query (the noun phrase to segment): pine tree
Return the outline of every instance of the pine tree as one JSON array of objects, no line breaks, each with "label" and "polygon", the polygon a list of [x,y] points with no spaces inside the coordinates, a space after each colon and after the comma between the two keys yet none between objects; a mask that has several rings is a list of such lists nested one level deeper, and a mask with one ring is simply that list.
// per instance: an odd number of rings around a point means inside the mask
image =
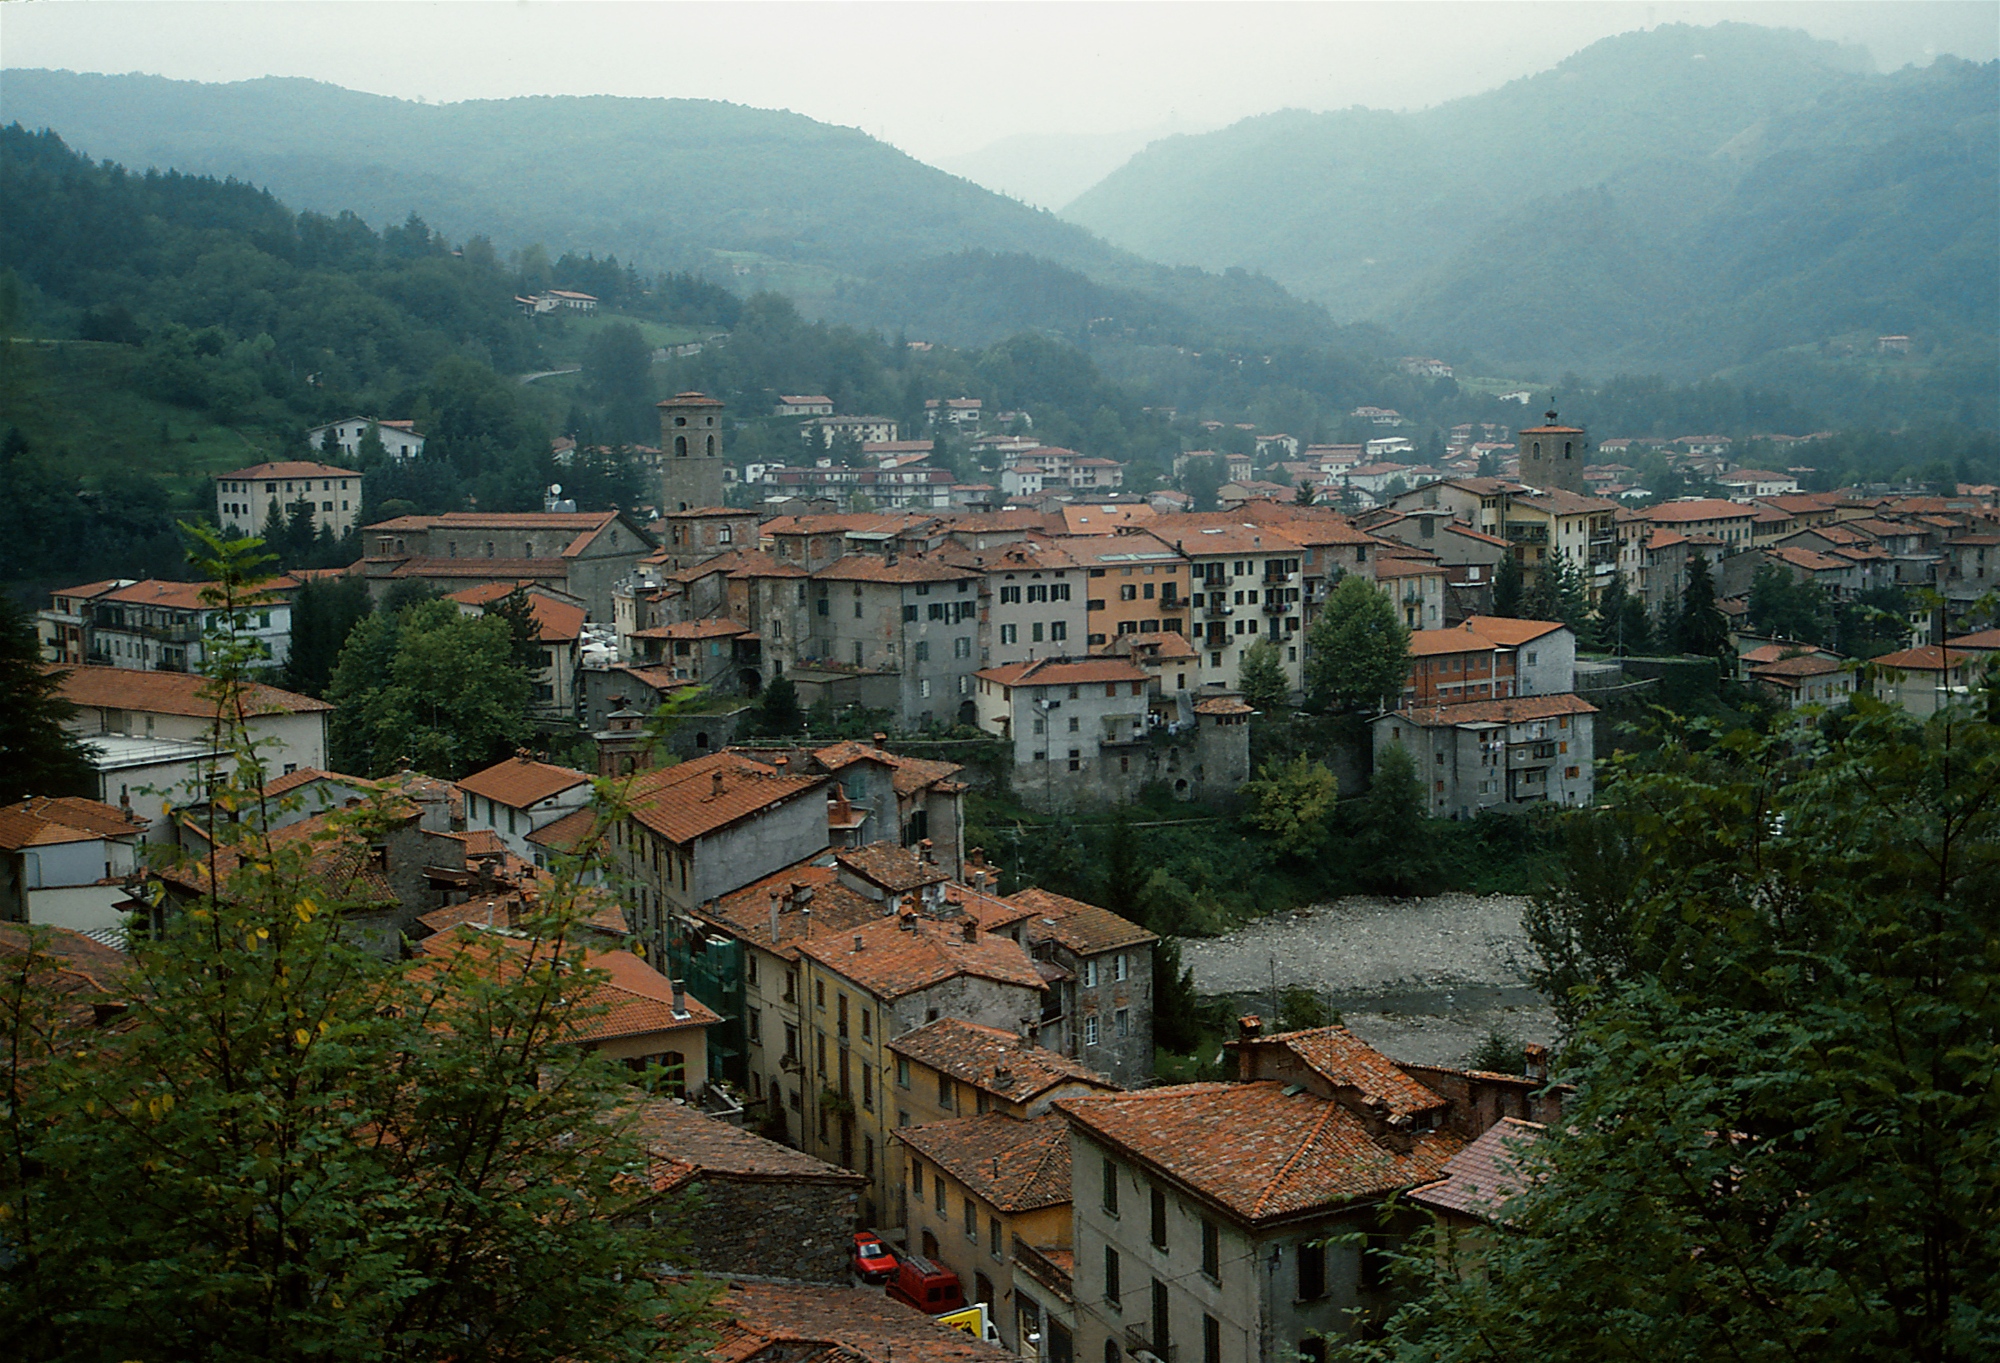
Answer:
[{"label": "pine tree", "polygon": [[1729,627],[1727,619],[1717,606],[1713,582],[1705,554],[1696,553],[1689,560],[1687,581],[1683,592],[1678,627],[1679,644],[1683,652],[1710,657],[1722,657],[1729,652]]},{"label": "pine tree", "polygon": [[10,596],[0,592],[0,806],[33,795],[97,795],[90,759],[66,724],[75,715],[75,707],[60,696],[65,671],[43,667],[35,626]]},{"label": "pine tree", "polygon": [[1497,617],[1520,618],[1523,602],[1523,569],[1519,558],[1510,550],[1504,552],[1494,578],[1493,610]]}]

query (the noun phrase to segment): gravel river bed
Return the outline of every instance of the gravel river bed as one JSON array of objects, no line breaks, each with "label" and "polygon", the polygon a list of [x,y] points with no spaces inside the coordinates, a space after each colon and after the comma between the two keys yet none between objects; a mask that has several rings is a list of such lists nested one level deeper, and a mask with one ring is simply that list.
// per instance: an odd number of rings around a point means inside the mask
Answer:
[{"label": "gravel river bed", "polygon": [[1551,1044],[1555,1030],[1554,1012],[1525,981],[1529,947],[1521,925],[1525,897],[1453,893],[1408,900],[1356,896],[1274,915],[1221,938],[1183,941],[1183,957],[1201,993],[1228,995],[1240,1010],[1272,1014],[1274,992],[1296,984],[1318,992],[1356,1034],[1393,1058],[1422,1063],[1458,1064],[1496,1027],[1523,1040]]}]

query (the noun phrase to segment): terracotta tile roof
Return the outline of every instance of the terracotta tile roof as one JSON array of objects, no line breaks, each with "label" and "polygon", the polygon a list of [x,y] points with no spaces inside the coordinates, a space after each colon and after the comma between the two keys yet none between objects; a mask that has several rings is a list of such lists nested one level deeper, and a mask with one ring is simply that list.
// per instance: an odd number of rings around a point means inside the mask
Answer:
[{"label": "terracotta tile roof", "polygon": [[1947,639],[1947,646],[1957,650],[1976,652],[1984,652],[2000,650],[2000,628],[1994,628]]},{"label": "terracotta tile roof", "polygon": [[518,809],[525,809],[543,800],[590,782],[590,775],[574,769],[540,762],[525,756],[516,756],[462,778],[457,784],[461,791]]},{"label": "terracotta tile roof", "polygon": [[1517,647],[1565,628],[1563,622],[1481,616],[1469,616],[1465,623],[1473,631],[1503,646]]},{"label": "terracotta tile roof", "polygon": [[1144,1162],[1249,1223],[1306,1215],[1435,1181],[1463,1142],[1444,1132],[1416,1133],[1406,1154],[1373,1140],[1361,1120],[1338,1102],[1271,1081],[1175,1085],[1123,1094],[1059,1099],[1056,1105],[1090,1136]]},{"label": "terracotta tile roof", "polygon": [[[784,869],[722,897],[713,910],[696,909],[700,917],[738,937],[794,961],[803,943],[883,921],[888,913],[887,906],[839,883],[835,866],[805,863]],[[776,934],[772,934],[770,908],[773,894],[781,898]],[[800,902],[793,896],[807,893],[811,914],[799,913]]]},{"label": "terracotta tile roof", "polygon": [[724,1324],[715,1328],[716,1342],[704,1350],[708,1363],[884,1363],[1013,1363],[1014,1356],[999,1346],[976,1339],[879,1293],[849,1288],[766,1282],[730,1281],[712,1307]]},{"label": "terracotta tile roof", "polygon": [[1236,697],[1211,697],[1196,702],[1194,708],[1197,714],[1218,716],[1237,715],[1254,713],[1254,707]]},{"label": "terracotta tile roof", "polygon": [[1656,524],[1681,524],[1724,519],[1753,519],[1754,510],[1746,505],[1721,499],[1709,498],[1682,502],[1670,502],[1642,509],[1640,514],[1646,519]]},{"label": "terracotta tile roof", "polygon": [[1404,1116],[1446,1107],[1446,1100],[1411,1077],[1390,1059],[1339,1025],[1261,1037],[1252,1042],[1237,1044],[1265,1048],[1283,1048],[1336,1087],[1351,1087],[1368,1096],[1381,1099],[1393,1115]]},{"label": "terracotta tile roof", "polygon": [[546,848],[558,853],[569,854],[588,843],[594,835],[601,836],[604,826],[600,824],[600,811],[585,806],[530,833],[525,838],[528,843]]},{"label": "terracotta tile roof", "polygon": [[1813,572],[1828,571],[1844,571],[1853,566],[1847,561],[1797,546],[1782,546],[1765,549],[1766,554],[1787,564]]},{"label": "terracotta tile roof", "polygon": [[31,847],[97,841],[102,840],[103,833],[78,828],[27,810],[24,803],[0,810],[0,849],[13,851]]},{"label": "terracotta tile roof", "polygon": [[734,822],[825,786],[827,776],[787,775],[738,753],[723,751],[672,766],[647,770],[633,780],[627,798],[632,817],[639,823],[677,843],[687,843]]},{"label": "terracotta tile roof", "polygon": [[889,556],[866,553],[850,553],[811,574],[815,580],[900,584],[949,582],[967,579],[968,569],[953,566],[936,557],[918,554],[899,554],[892,563]]},{"label": "terracotta tile roof", "polygon": [[1776,680],[1789,678],[1827,675],[1841,671],[1844,664],[1834,659],[1809,654],[1755,665],[1750,668],[1752,676]]},{"label": "terracotta tile roof", "polygon": [[1152,521],[1158,514],[1153,507],[1143,502],[1124,504],[1109,504],[1091,503],[1086,505],[1066,504],[1059,509],[1063,527],[1068,533],[1107,535],[1124,526]]},{"label": "terracotta tile roof", "polygon": [[656,1191],[672,1191],[704,1178],[717,1177],[738,1181],[791,1183],[798,1182],[864,1186],[868,1178],[709,1116],[681,1101],[649,1097],[637,1103],[633,1118],[634,1133],[652,1157]]},{"label": "terracotta tile roof", "polygon": [[214,609],[214,604],[202,601],[202,591],[216,588],[213,582],[179,582],[159,580],[144,580],[108,593],[102,599],[109,602],[184,610]]},{"label": "terracotta tile roof", "polygon": [[0,922],[0,956],[19,957],[28,953],[31,941],[38,942],[41,951],[60,960],[63,970],[98,993],[116,996],[129,991],[132,982],[126,975],[132,963],[128,955],[75,930],[53,926]]},{"label": "terracotta tile roof", "polygon": [[376,781],[308,767],[302,767],[267,781],[262,788],[262,794],[269,799],[281,798],[303,787],[323,781],[348,785],[365,791],[383,788]]},{"label": "terracotta tile roof", "polygon": [[[392,801],[380,811],[329,810],[277,829],[267,835],[273,851],[302,847],[307,855],[297,878],[345,907],[379,907],[396,905],[400,900],[371,851],[376,826],[384,817],[392,822],[413,823],[420,815],[414,806]],[[192,853],[186,861],[155,868],[160,879],[202,896],[214,893],[208,852]],[[225,888],[247,855],[262,855],[259,841],[254,839],[213,849],[214,875]]]},{"label": "terracotta tile roof", "polygon": [[1164,661],[1172,659],[1196,658],[1198,654],[1183,634],[1177,631],[1163,630],[1156,634],[1140,634],[1130,633],[1115,636],[1107,647],[1106,652],[1113,656],[1128,656],[1137,659]]},{"label": "terracotta tile roof", "polygon": [[[582,995],[579,1003],[593,1015],[578,1019],[566,1032],[568,1040],[596,1042],[714,1025],[721,1020],[718,1014],[684,990],[682,1011],[674,1010],[671,982],[632,952],[621,950],[585,951],[585,968],[603,974]],[[461,922],[458,926],[419,942],[420,970],[440,969],[460,960],[478,966],[506,962],[509,966],[548,949],[543,944],[506,929],[488,929],[475,922]]]},{"label": "terracotta tile roof", "polygon": [[531,581],[513,583],[499,582],[482,584],[449,594],[448,599],[461,604],[486,608],[519,592],[526,592],[532,616],[538,627],[538,641],[545,643],[560,643],[579,638],[588,612],[583,605],[559,599],[537,589],[541,584]]},{"label": "terracotta tile roof", "polygon": [[1108,1091],[1118,1088],[1112,1081],[1076,1061],[1003,1029],[946,1017],[906,1033],[888,1043],[889,1049],[918,1063],[979,1088],[1007,1102],[1025,1104],[1060,1084],[1081,1083]]},{"label": "terracotta tile roof", "polygon": [[1396,712],[1396,717],[1424,726],[1453,725],[1469,723],[1522,723],[1561,715],[1596,714],[1598,709],[1571,693],[1466,702],[1456,704],[1405,708]]},{"label": "terracotta tile roof", "polygon": [[244,481],[325,478],[358,478],[363,475],[358,471],[309,461],[282,461],[264,463],[210,475],[214,480],[239,480]]},{"label": "terracotta tile roof", "polygon": [[948,881],[950,874],[934,863],[926,862],[915,850],[882,841],[861,847],[835,850],[834,857],[838,864],[892,894],[904,894],[922,887]]},{"label": "terracotta tile roof", "polygon": [[983,669],[974,674],[980,678],[1010,687],[1026,685],[1085,685],[1150,681],[1150,674],[1126,658],[1101,655],[1087,658],[1047,658]]},{"label": "terracotta tile roof", "polygon": [[1801,655],[1816,656],[1834,656],[1809,645],[1790,641],[1781,641],[1760,645],[1739,654],[1739,662],[1748,665],[1758,665],[1780,661],[1788,657]]},{"label": "terracotta tile roof", "polygon": [[894,760],[896,769],[892,779],[893,792],[900,797],[909,795],[925,787],[948,781],[965,769],[961,765],[943,761],[896,756]]},{"label": "terracotta tile roof", "polygon": [[1547,489],[1535,494],[1514,496],[1514,504],[1537,508],[1558,515],[1598,514],[1615,511],[1618,504],[1609,500],[1559,489]]},{"label": "terracotta tile roof", "polygon": [[1408,556],[1385,557],[1377,559],[1373,567],[1373,576],[1377,579],[1415,577],[1443,577],[1448,575],[1447,569],[1434,559],[1429,560]]},{"label": "terracotta tile roof", "polygon": [[1873,665],[1904,671],[1946,671],[1972,659],[1975,655],[1933,645],[1929,645],[1882,655],[1869,660]]},{"label": "terracotta tile roof", "polygon": [[1547,1131],[1544,1125],[1510,1117],[1503,1118],[1445,1163],[1443,1180],[1411,1191],[1409,1200],[1437,1210],[1456,1213],[1504,1224],[1502,1210],[1506,1202],[1521,1191],[1525,1183],[1521,1173],[1522,1157]]},{"label": "terracotta tile roof", "polygon": [[877,919],[853,930],[819,935],[801,943],[799,951],[835,971],[878,998],[891,1001],[959,976],[972,976],[1041,991],[1045,984],[1024,949],[1010,938],[974,929],[974,940],[966,941],[964,922],[941,922],[907,911],[902,919]]},{"label": "terracotta tile roof", "polygon": [[89,837],[130,837],[145,834],[147,823],[114,806],[86,797],[61,797],[31,796],[0,812],[18,814],[51,822]]},{"label": "terracotta tile roof", "polygon": [[1067,1205],[1072,1201],[1070,1151],[1067,1120],[1054,1114],[1027,1120],[997,1111],[896,1129],[894,1135],[1000,1212],[1014,1214]]},{"label": "terracotta tile roof", "polygon": [[1032,887],[1010,896],[1012,902],[1034,912],[1034,920],[1027,931],[1031,941],[1054,940],[1084,956],[1157,942],[1158,935],[1104,908]]},{"label": "terracotta tile roof", "polygon": [[74,597],[93,598],[126,583],[130,580],[114,578],[66,588],[55,589],[50,596],[59,597]]},{"label": "terracotta tile roof", "polygon": [[[65,672],[60,689],[61,698],[80,706],[204,718],[215,716],[217,704],[200,693],[211,684],[208,678],[193,674],[127,669],[89,664],[47,669]],[[244,702],[253,716],[330,712],[334,708],[330,703],[254,682],[243,685]]]},{"label": "terracotta tile roof", "polygon": [[1274,525],[1246,519],[1240,509],[1232,512],[1183,515],[1162,522],[1155,532],[1163,538],[1171,537],[1174,548],[1191,559],[1227,555],[1289,555],[1301,551],[1302,543],[1289,537],[1290,523]]}]

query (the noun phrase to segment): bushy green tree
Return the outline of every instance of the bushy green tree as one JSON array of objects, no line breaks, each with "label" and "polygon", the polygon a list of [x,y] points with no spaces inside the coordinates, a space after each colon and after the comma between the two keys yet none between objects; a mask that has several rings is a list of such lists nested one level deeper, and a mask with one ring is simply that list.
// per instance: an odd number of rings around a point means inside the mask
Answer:
[{"label": "bushy green tree", "polygon": [[[8,1042],[0,1072],[0,1199],[8,1265],[0,1278],[0,1335],[14,1358],[643,1360],[687,1346],[705,1294],[662,1284],[657,1272],[685,1252],[670,1232],[675,1208],[654,1201],[624,1072],[573,1039],[593,1015],[574,872],[559,872],[540,901],[534,946],[442,951],[419,963],[380,959],[345,932],[346,849],[365,849],[397,812],[377,807],[334,816],[323,841],[271,836],[279,812],[262,799],[266,771],[243,722],[243,667],[255,650],[219,641],[207,699],[215,743],[234,757],[234,773],[201,795],[206,855],[173,871],[202,894],[158,909],[159,929],[135,936],[124,975],[102,982],[116,993],[116,1026],[94,1026],[63,957],[33,932],[14,937],[0,970],[0,1033]],[[230,615],[254,600],[254,545],[210,541],[224,574],[209,599]]]},{"label": "bushy green tree", "polygon": [[1328,597],[1307,635],[1306,690],[1317,701],[1340,709],[1355,710],[1396,703],[1409,672],[1408,633],[1388,598],[1363,576],[1351,574],[1343,578]]},{"label": "bushy green tree", "polygon": [[1244,821],[1270,834],[1282,850],[1295,857],[1309,857],[1324,845],[1338,797],[1338,784],[1332,772],[1323,764],[1302,755],[1283,766],[1267,763],[1261,768],[1257,778],[1244,784],[1242,793],[1248,805]]},{"label": "bushy green tree", "polygon": [[1241,653],[1239,675],[1239,687],[1246,702],[1259,710],[1273,714],[1285,708],[1290,698],[1291,687],[1284,671],[1277,645],[1267,638],[1261,637]]},{"label": "bushy green tree", "polygon": [[1788,567],[1768,561],[1758,565],[1753,577],[1747,603],[1747,615],[1750,626],[1762,633],[1814,644],[1824,643],[1830,622],[1830,610],[1825,591],[1815,582],[1798,578]]},{"label": "bushy green tree", "polygon": [[1402,746],[1390,746],[1378,755],[1368,792],[1341,809],[1341,826],[1348,842],[1344,851],[1360,884],[1377,893],[1401,895],[1419,894],[1434,888],[1439,871],[1436,845],[1426,832],[1428,799],[1414,759]]},{"label": "bushy green tree", "polygon": [[406,757],[417,770],[451,780],[504,757],[532,731],[525,714],[533,691],[527,671],[514,658],[514,639],[506,621],[490,615],[464,616],[451,601],[418,602],[395,615],[383,610],[362,620],[348,636],[326,696],[337,706],[332,725],[332,745],[339,768],[359,775],[384,776]]},{"label": "bushy green tree", "polygon": [[1654,760],[1611,784],[1605,809],[1576,817],[1610,825],[1533,924],[1545,986],[1568,982],[1576,1017],[1567,1070],[1576,1097],[1529,1155],[1523,1194],[1507,1204],[1505,1230],[1479,1237],[1476,1267],[1446,1237],[1410,1258],[1424,1294],[1391,1322],[1386,1342],[1351,1349],[1354,1360],[1707,1360],[1972,1360],[1990,1356],[2000,1319],[2000,1094],[1993,1039],[2000,1031],[2000,963],[1991,906],[2000,898],[2000,732],[1971,713],[1952,712],[1920,724],[1863,696],[1839,723],[1754,735],[1673,734]]}]

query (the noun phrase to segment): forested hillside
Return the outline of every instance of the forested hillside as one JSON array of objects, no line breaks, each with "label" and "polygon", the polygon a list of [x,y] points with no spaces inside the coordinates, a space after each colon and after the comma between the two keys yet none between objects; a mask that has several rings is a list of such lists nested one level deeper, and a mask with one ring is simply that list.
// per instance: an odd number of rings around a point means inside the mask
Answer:
[{"label": "forested hillside", "polygon": [[[1422,112],[1275,113],[1209,135],[1160,141],[1066,208],[1065,215],[1133,250],[1170,262],[1258,269],[1349,319],[1373,319],[1452,359],[1547,371],[1731,373],[1753,382],[1786,384],[1829,410],[1891,407],[1886,417],[1946,409],[1991,422],[1996,321],[1996,167],[2000,165],[2000,68],[1948,60],[1882,77],[1862,73],[1853,52],[1786,31],[1674,26],[1607,39],[1538,75]],[[1888,332],[1913,336],[1914,355],[1886,367],[1875,360],[1873,337]]]},{"label": "forested hillside", "polygon": [[[271,458],[307,457],[303,433],[314,424],[354,414],[415,419],[430,438],[422,466],[371,475],[370,498],[436,505],[536,506],[550,477],[551,412],[508,375],[544,364],[553,333],[521,315],[512,300],[525,281],[477,236],[457,251],[416,217],[378,234],[353,215],[294,214],[265,190],[177,173],[136,175],[80,157],[54,136],[7,127],[0,142],[0,307],[8,339],[0,371],[9,497],[0,510],[0,579],[71,573],[172,572],[179,564],[172,520],[206,505],[207,474]],[[734,314],[734,297],[686,279],[654,282],[650,305]],[[627,274],[601,260],[539,261],[544,284],[572,275],[622,288]],[[616,478],[584,496],[629,496],[633,489]]]},{"label": "forested hillside", "polygon": [[[830,126],[796,114],[701,100],[545,97],[424,105],[298,79],[262,79],[227,85],[16,69],[0,91],[0,119],[53,129],[86,154],[127,164],[249,180],[304,208],[394,224],[413,211],[455,239],[483,233],[505,250],[541,243],[551,252],[610,252],[649,270],[689,270],[726,280],[743,293],[777,289],[814,314],[844,285],[862,283],[836,312],[849,320],[957,343],[983,344],[1009,334],[1018,321],[1016,304],[988,274],[963,273],[951,306],[936,315],[923,310],[927,296],[865,286],[921,262],[969,250],[1036,256],[1082,272],[1099,284],[1142,295],[1133,306],[1154,310],[1164,301],[1200,320],[1186,340],[1327,341],[1335,332],[1323,309],[1289,297],[1266,281],[1166,269],[1106,245],[1085,230],[915,160],[855,129]],[[1055,330],[1058,319],[1037,317],[1026,324]]]}]

